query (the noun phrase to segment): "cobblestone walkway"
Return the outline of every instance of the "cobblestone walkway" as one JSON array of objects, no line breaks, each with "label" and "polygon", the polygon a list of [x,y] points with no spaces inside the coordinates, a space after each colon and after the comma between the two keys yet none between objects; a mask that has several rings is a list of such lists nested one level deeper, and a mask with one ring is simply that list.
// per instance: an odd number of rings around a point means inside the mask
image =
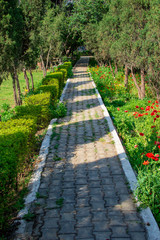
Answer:
[{"label": "cobblestone walkway", "polygon": [[20,239],[61,240],[138,240],[142,240],[147,239],[144,227],[140,218],[128,189],[126,181],[110,134],[100,106],[92,84],[87,73],[88,57],[82,57],[74,71],[74,76],[70,82],[65,95],[65,99],[68,109],[66,117],[58,121],[54,128],[49,152],[44,170],[42,174],[40,187],[37,196],[37,200],[33,203],[30,211],[34,213],[35,217],[33,221],[27,222],[25,234],[25,237]]}]

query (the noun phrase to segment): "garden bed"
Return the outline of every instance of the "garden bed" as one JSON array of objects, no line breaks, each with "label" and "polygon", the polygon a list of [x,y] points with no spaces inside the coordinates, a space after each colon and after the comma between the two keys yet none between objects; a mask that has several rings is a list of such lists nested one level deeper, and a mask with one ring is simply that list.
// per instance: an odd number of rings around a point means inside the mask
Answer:
[{"label": "garden bed", "polygon": [[[112,118],[113,122],[117,129],[118,133],[122,140],[126,150],[128,157],[133,168],[136,172],[139,186],[135,193],[141,203],[141,207],[150,207],[159,225],[160,225],[160,198],[159,200],[160,190],[160,120],[160,109],[157,100],[152,97],[152,92],[146,83],[146,98],[142,100],[138,99],[136,88],[134,86],[133,81],[130,75],[127,90],[124,85],[124,78],[125,78],[123,69],[116,74],[115,78],[114,78],[108,65],[100,67],[98,66],[90,68],[91,75],[102,98]],[[137,73],[137,80],[139,77]]]}]

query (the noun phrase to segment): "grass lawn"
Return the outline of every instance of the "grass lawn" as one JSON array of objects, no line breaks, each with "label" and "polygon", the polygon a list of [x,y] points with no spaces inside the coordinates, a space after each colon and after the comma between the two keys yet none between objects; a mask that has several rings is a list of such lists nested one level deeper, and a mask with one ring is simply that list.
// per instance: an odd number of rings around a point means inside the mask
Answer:
[{"label": "grass lawn", "polygon": [[[0,86],[0,110],[2,109],[2,105],[5,103],[10,105],[13,108],[15,106],[14,102],[13,89],[12,84],[12,80],[10,76],[9,77],[6,81],[5,79]],[[43,77],[43,71],[41,70],[33,70],[33,73],[32,71],[34,82],[35,88],[40,84]],[[22,94],[24,94],[26,86],[26,85],[25,81],[24,76],[22,71],[19,75],[19,78],[21,90]],[[29,72],[27,72],[27,74],[30,80],[30,89],[31,87],[31,81]]]}]

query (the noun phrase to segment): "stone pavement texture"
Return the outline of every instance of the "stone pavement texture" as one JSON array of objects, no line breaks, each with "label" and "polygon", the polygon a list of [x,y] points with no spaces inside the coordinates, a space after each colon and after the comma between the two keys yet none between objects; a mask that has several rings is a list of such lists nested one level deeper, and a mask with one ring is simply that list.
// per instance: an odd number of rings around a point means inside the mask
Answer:
[{"label": "stone pavement texture", "polygon": [[26,224],[25,234],[16,239],[55,240],[143,240],[147,239],[145,229],[128,188],[127,183],[116,152],[113,141],[109,132],[107,124],[97,98],[94,88],[87,72],[87,68],[89,59],[86,57],[82,57],[77,64],[74,70],[74,76],[71,80],[66,91],[64,100],[67,104],[67,116],[58,120],[58,122],[54,127],[49,152],[41,178],[41,182],[36,200],[31,207],[30,212],[35,214],[34,218]]}]

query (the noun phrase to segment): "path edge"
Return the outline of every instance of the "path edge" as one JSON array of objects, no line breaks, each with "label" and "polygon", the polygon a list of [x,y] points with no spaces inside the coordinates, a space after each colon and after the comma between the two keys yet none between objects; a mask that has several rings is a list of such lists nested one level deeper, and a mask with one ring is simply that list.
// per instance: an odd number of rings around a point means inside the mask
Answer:
[{"label": "path edge", "polygon": [[[15,236],[14,239],[17,240],[19,239],[20,240],[19,236],[25,234],[26,222],[23,218],[25,214],[27,214],[30,208],[32,203],[36,198],[36,192],[38,191],[40,184],[41,174],[45,165],[47,156],[49,151],[51,135],[52,135],[53,124],[56,123],[57,119],[58,118],[55,118],[51,120],[48,127],[47,132],[41,145],[38,158],[40,161],[39,163],[35,165],[35,170],[34,170],[28,186],[29,192],[25,198],[24,197],[25,204],[24,202],[25,207],[21,210],[19,212],[17,216],[17,220],[14,222],[20,224],[15,232]],[[60,98],[60,102],[63,102],[64,97],[70,81],[70,78],[68,78],[66,82],[66,84],[63,90],[62,94]]]},{"label": "path edge", "polygon": [[[115,147],[116,147],[117,153],[119,158],[125,175],[128,181],[130,188],[131,189],[133,193],[137,186],[137,179],[135,174],[128,159],[127,155],[123,146],[116,130],[113,124],[112,120],[108,111],[106,107],[103,102],[98,90],[97,89],[93,79],[91,75],[90,70],[89,72],[90,78],[95,89],[97,96],[98,100],[103,111],[104,116],[107,121],[109,128],[110,131],[113,138]],[[148,240],[160,240],[160,231],[156,221],[149,207],[145,208],[147,209],[143,209],[140,211],[140,215],[143,220],[147,234]],[[138,200],[136,203],[137,207],[141,206],[140,205],[140,203]]]}]

